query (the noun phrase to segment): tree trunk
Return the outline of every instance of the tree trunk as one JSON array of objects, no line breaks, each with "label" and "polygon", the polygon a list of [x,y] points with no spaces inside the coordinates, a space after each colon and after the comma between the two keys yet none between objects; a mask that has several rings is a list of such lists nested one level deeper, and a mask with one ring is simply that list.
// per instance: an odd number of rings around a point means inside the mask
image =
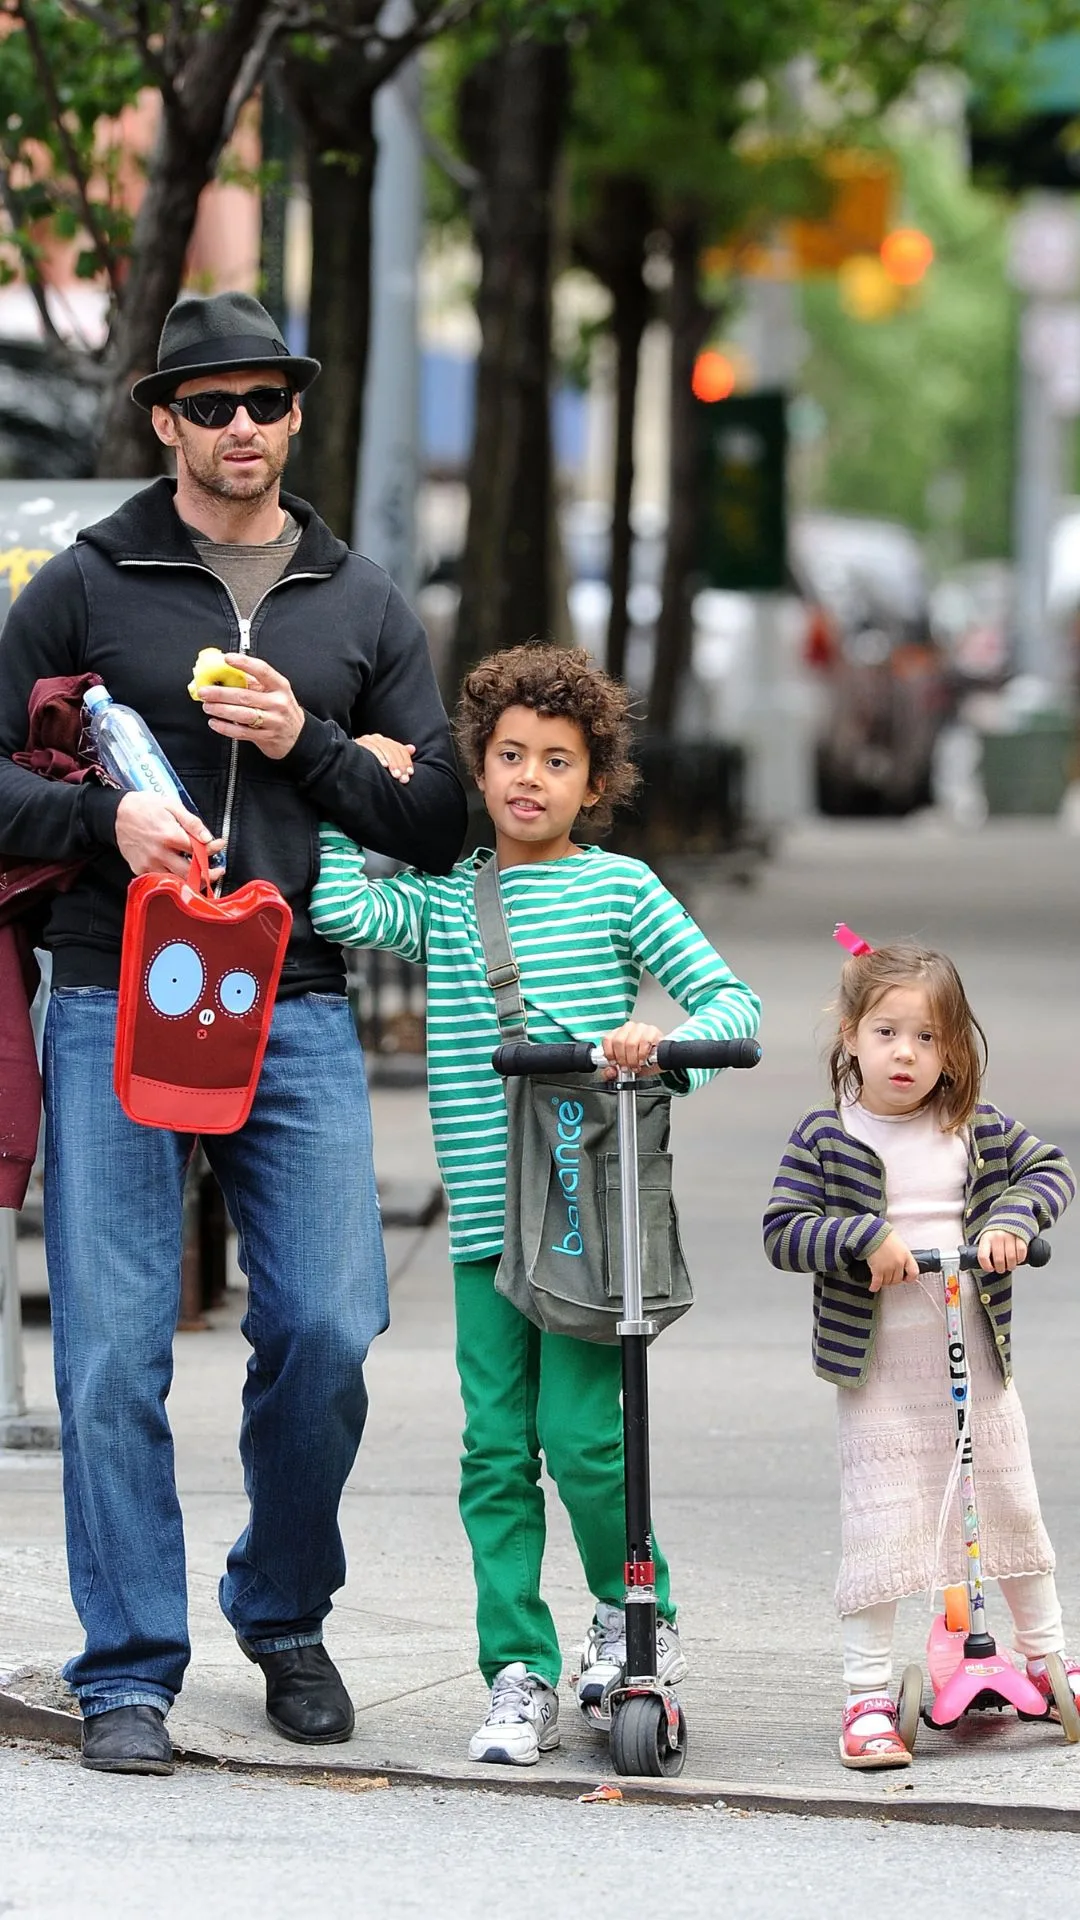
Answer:
[{"label": "tree trunk", "polygon": [[352,84],[345,116],[339,96],[336,128],[319,113],[316,97],[294,88],[293,97],[304,120],[311,210],[312,262],[307,351],[322,362],[323,372],[304,397],[304,424],[289,471],[289,485],[312,503],[339,537],[352,544],[362,429],[362,408],[370,329],[371,213],[377,151],[373,133],[373,92]]},{"label": "tree trunk", "polygon": [[609,291],[613,299],[609,326],[616,352],[615,429],[613,455],[611,544],[609,572],[611,595],[606,651],[607,671],[618,677],[624,676],[628,633],[627,596],[631,580],[632,532],[630,517],[634,479],[634,436],[641,342],[652,311],[652,298],[643,276],[647,238],[656,224],[656,210],[648,182],[632,174],[603,177],[590,220],[577,233],[576,257]]},{"label": "tree trunk", "polygon": [[711,314],[699,297],[697,279],[702,236],[698,216],[690,209],[667,223],[671,243],[672,275],[670,297],[671,352],[669,490],[668,524],[661,613],[657,625],[655,659],[648,713],[650,734],[667,736],[672,730],[680,686],[689,655],[691,635],[691,578],[694,565],[698,511],[699,464],[697,430],[692,389],[693,365],[708,331]]},{"label": "tree trunk", "polygon": [[[149,477],[161,471],[161,450],[146,414],[129,400],[132,381],[155,368],[160,331],[181,287],[185,259],[202,190],[214,174],[232,94],[270,0],[234,0],[218,27],[206,29],[193,43],[178,79],[174,99],[163,102],[161,124],[148,169],[147,188],[135,222],[130,264],[109,349],[110,393],[96,471],[101,477]],[[252,87],[259,76],[251,71]]]},{"label": "tree trunk", "polygon": [[630,588],[633,538],[631,511],[634,477],[634,438],[641,344],[648,318],[648,295],[638,276],[637,288],[629,284],[614,290],[615,304],[612,317],[612,330],[617,354],[610,574],[611,598],[606,649],[607,672],[621,678],[625,673],[629,622],[627,599]]},{"label": "tree trunk", "polygon": [[462,570],[461,606],[451,660],[452,685],[484,653],[551,632],[552,457],[550,419],[552,230],[555,176],[568,103],[568,58],[564,45],[524,41],[510,45],[469,73],[462,92],[462,131],[465,148],[483,183],[474,197],[473,220],[483,268],[476,302],[482,341],[477,371],[474,439],[469,471],[470,516]]},{"label": "tree trunk", "polygon": [[193,152],[181,129],[163,122],[134,231],[131,263],[108,355],[114,371],[96,470],[100,477],[149,478],[163,471],[163,453],[146,412],[132,403],[128,394],[135,379],[155,369],[159,337],[167,314],[177,298],[201,192],[209,177],[205,160]]},{"label": "tree trunk", "polygon": [[260,298],[285,338],[288,324],[285,265],[287,211],[297,147],[295,122],[285,97],[280,69],[275,62],[264,74],[260,106],[260,143],[263,168],[273,167],[273,175],[265,179],[261,195],[260,220]]}]

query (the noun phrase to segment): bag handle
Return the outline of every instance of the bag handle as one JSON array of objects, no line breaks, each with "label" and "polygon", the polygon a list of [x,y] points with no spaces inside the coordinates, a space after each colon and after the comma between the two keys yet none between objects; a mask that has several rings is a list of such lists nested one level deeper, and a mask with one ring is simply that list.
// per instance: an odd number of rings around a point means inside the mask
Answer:
[{"label": "bag handle", "polygon": [[185,883],[194,893],[211,897],[213,890],[209,872],[209,858],[206,843],[192,838],[192,855]]},{"label": "bag handle", "polygon": [[503,905],[497,867],[497,856],[493,856],[476,870],[474,881],[474,904],[486,966],[486,978],[494,996],[496,1017],[502,1039],[527,1037],[526,1012],[520,988],[520,971],[513,951]]}]

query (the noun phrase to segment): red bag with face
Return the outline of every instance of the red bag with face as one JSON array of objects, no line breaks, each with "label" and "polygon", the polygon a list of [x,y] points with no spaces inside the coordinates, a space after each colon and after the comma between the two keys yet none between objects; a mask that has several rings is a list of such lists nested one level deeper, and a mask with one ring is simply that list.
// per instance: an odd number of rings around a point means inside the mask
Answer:
[{"label": "red bag with face", "polygon": [[138,876],[129,887],[123,937],[114,1074],[114,1089],[128,1117],[142,1124],[193,1133],[228,1133],[241,1127],[250,1113],[269,1032],[276,990],[292,923],[291,909],[272,882],[252,881],[224,900],[212,897],[205,848],[196,844],[187,879],[158,874]]}]

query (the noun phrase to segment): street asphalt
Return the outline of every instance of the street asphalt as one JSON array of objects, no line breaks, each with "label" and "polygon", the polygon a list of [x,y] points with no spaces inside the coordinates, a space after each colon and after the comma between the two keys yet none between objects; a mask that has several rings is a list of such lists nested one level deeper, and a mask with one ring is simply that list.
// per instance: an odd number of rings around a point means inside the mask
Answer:
[{"label": "street asphalt", "polygon": [[[876,944],[906,932],[956,958],[991,1044],[990,1097],[1080,1160],[1077,842],[1051,821],[1002,821],[966,837],[925,818],[911,822],[813,823],[793,834],[753,888],[719,887],[704,869],[673,869],[670,877],[733,967],[763,995],[765,1060],[754,1073],[725,1076],[676,1111],[676,1194],[699,1302],[652,1350],[655,1525],[671,1561],[691,1674],[681,1689],[691,1735],[683,1788],[704,1800],[946,1820],[1080,1827],[1080,1755],[1055,1728],[980,1715],[949,1735],[923,1731],[909,1772],[859,1775],[841,1770],[836,1751],[841,1691],[833,1592],[839,1532],[833,1393],[809,1369],[810,1284],[770,1269],[760,1244],[760,1214],[790,1125],[824,1090],[821,1054],[831,1032],[826,1010],[841,958],[830,932],[842,917]],[[454,1372],[444,1220],[424,1231],[390,1231],[393,1325],[371,1355],[369,1428],[342,1505],[350,1573],[325,1635],[358,1704],[355,1738],[318,1754],[318,1767],[505,1784],[569,1795],[613,1776],[607,1746],[580,1725],[564,1682],[562,1747],[530,1771],[470,1768],[464,1755],[486,1699],[475,1665],[470,1564],[455,1505],[461,1417]],[[304,1765],[312,1756],[278,1741],[263,1722],[260,1675],[241,1656],[216,1606],[216,1580],[245,1513],[235,1446],[245,1354],[237,1289],[209,1332],[180,1335],[171,1408],[187,1530],[194,1661],[170,1723],[178,1746],[238,1767]],[[1077,1524],[1080,1207],[1060,1225],[1051,1267],[1018,1282],[1015,1361],[1073,1649],[1080,1652],[1080,1529]],[[79,1639],[65,1581],[59,1461],[55,1455],[0,1453],[0,1668],[9,1696],[59,1706],[58,1667]],[[374,1095],[378,1173],[388,1181],[434,1170],[423,1093],[382,1087]],[[567,1526],[551,1487],[545,1581],[570,1670],[591,1609]],[[896,1666],[921,1657],[931,1612],[927,1596],[902,1604]],[[30,1403],[51,1405],[47,1327],[25,1331]],[[24,1283],[32,1286],[38,1243],[20,1241]],[[663,1025],[662,997],[652,988],[645,999]],[[146,1795],[175,1791],[147,1781]]]}]

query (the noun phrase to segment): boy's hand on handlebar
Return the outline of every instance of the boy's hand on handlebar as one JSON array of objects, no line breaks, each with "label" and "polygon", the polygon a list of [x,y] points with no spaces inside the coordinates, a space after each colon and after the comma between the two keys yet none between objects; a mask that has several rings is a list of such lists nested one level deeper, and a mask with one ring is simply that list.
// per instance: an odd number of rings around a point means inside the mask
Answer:
[{"label": "boy's hand on handlebar", "polygon": [[1016,1235],[1006,1231],[984,1232],[978,1243],[979,1266],[986,1272],[992,1271],[1002,1274],[1012,1271],[1027,1261],[1027,1243]]},{"label": "boy's hand on handlebar", "polygon": [[630,1021],[603,1037],[601,1043],[606,1058],[613,1063],[603,1074],[609,1080],[616,1077],[618,1067],[628,1068],[640,1073],[657,1074],[660,1068],[648,1064],[650,1056],[664,1036],[662,1030],[647,1024]]},{"label": "boy's hand on handlebar", "polygon": [[367,734],[355,737],[355,743],[373,754],[394,779],[405,785],[412,777],[415,748],[413,744],[404,744],[380,734]]},{"label": "boy's hand on handlebar", "polygon": [[918,1266],[909,1247],[895,1231],[890,1231],[888,1238],[867,1258],[871,1274],[870,1292],[875,1293],[885,1286],[919,1279]]}]

